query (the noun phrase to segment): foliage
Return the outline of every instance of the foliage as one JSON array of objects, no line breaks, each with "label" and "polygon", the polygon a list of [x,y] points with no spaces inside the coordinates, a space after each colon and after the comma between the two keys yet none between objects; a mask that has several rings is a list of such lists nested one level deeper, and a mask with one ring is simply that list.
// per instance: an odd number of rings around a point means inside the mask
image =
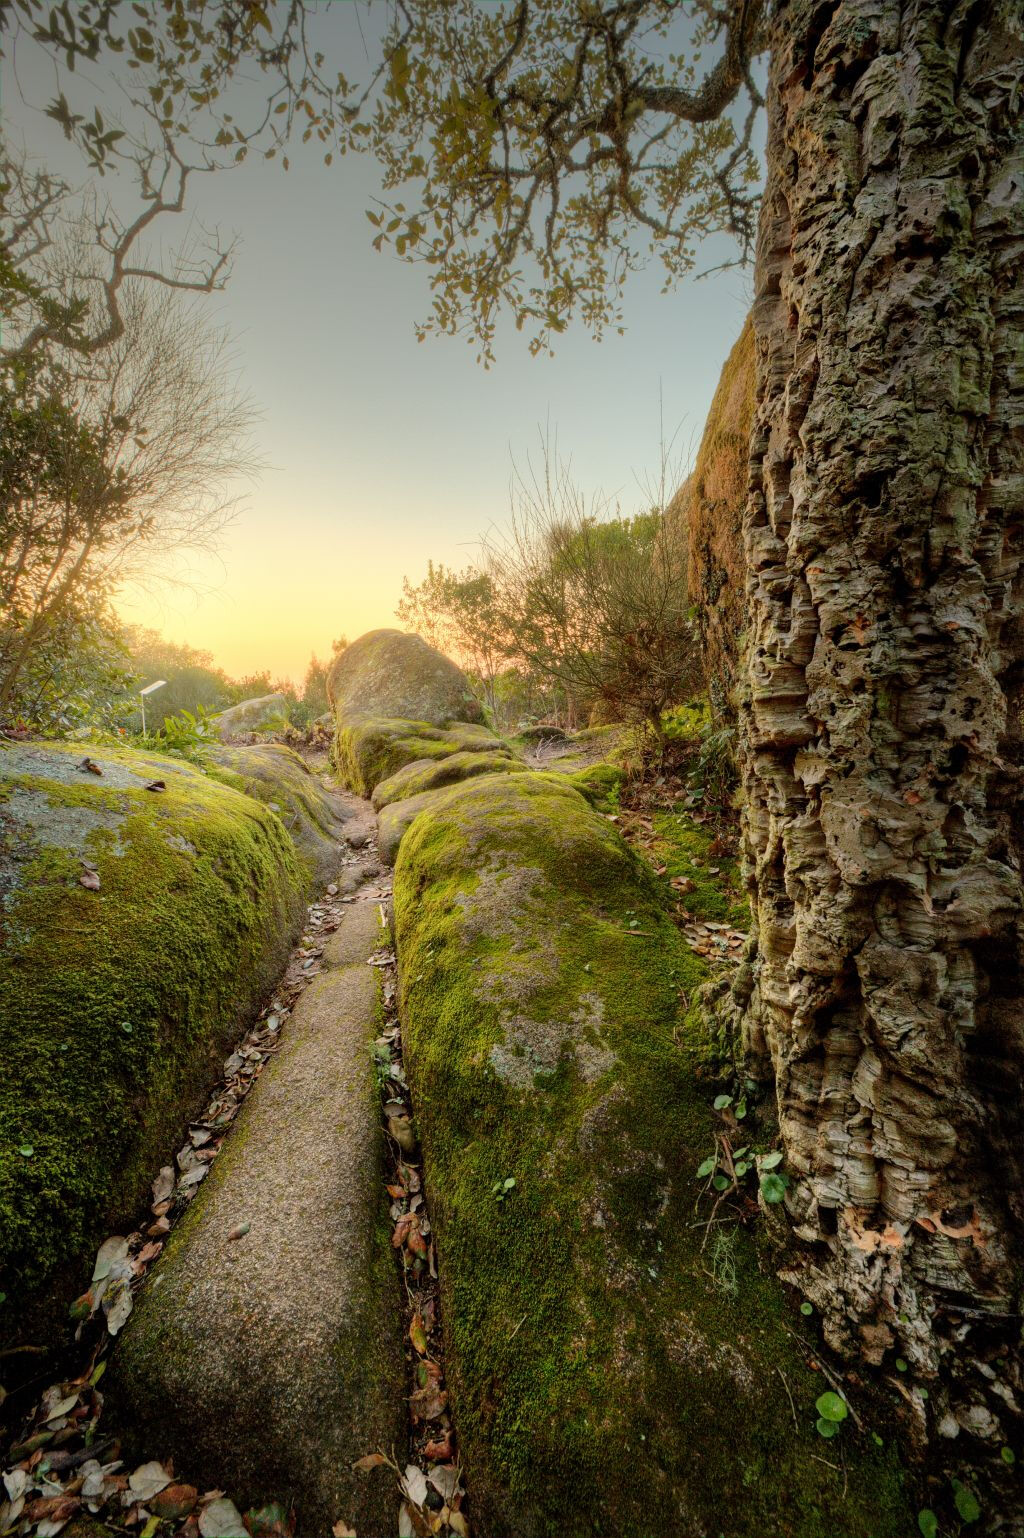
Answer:
[{"label": "foliage", "polygon": [[118,291],[118,324],[82,350],[83,329],[106,303],[103,235],[64,187],[30,175],[23,163],[0,147],[0,178],[6,198],[0,220],[0,304],[5,322],[0,363],[0,719],[12,711],[20,673],[51,630],[87,608],[87,599],[106,601],[118,585],[173,574],[180,551],[210,548],[232,512],[222,488],[253,465],[243,442],[252,413],[227,376],[226,339],[208,330],[172,289],[126,276]]},{"label": "foliage", "polygon": [[[411,197],[368,211],[378,249],[391,244],[399,259],[423,261],[431,271],[432,313],[419,332],[468,333],[491,358],[498,312],[504,305],[540,351],[579,313],[596,334],[620,322],[622,286],[650,252],[661,258],[668,284],[692,268],[699,245],[719,232],[733,236],[744,260],[752,250],[759,173],[751,138],[761,99],[750,65],[762,45],[762,0],[525,0],[483,7],[468,0],[398,0],[365,84],[357,85],[314,41],[313,7],[298,0],[188,7],[187,19],[178,0],[146,6],[144,26],[128,0],[80,0],[76,25],[66,7],[42,0],[12,0],[11,31],[32,36],[56,65],[61,87],[48,110],[97,170],[129,160],[138,167],[170,142],[203,146],[202,168],[242,161],[254,150],[273,160],[292,138],[315,143],[327,164],[349,151],[371,151],[381,161],[385,191]],[[90,103],[69,99],[75,59],[102,57],[113,66],[134,114],[128,139]],[[229,96],[232,81],[244,63],[256,66],[266,90]],[[216,286],[223,265],[211,259],[196,282]]]},{"label": "foliage", "polygon": [[[135,703],[125,692],[133,682],[130,657],[114,616],[98,596],[66,606],[55,623],[27,654],[8,708],[13,729],[58,738],[88,726],[112,733],[121,731],[130,723]],[[0,651],[8,643],[0,631]]]}]

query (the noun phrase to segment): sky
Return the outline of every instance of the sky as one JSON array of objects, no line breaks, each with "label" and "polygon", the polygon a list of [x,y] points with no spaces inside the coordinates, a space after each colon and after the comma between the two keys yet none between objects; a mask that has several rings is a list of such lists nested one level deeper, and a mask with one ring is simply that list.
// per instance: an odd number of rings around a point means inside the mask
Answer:
[{"label": "sky", "polygon": [[[232,676],[258,672],[300,680],[311,655],[328,656],[333,638],[393,624],[404,576],[417,583],[430,559],[458,567],[472,561],[480,535],[508,522],[511,467],[537,463],[541,434],[548,429],[585,491],[619,498],[626,513],[646,504],[642,488],[657,478],[664,436],[681,479],[696,448],[719,373],[751,303],[751,275],[740,268],[683,283],[665,295],[660,263],[632,277],[625,296],[626,333],[595,342],[580,324],[558,339],[556,357],[530,357],[525,337],[507,325],[499,334],[496,362],[486,372],[465,340],[445,337],[416,342],[413,324],[429,312],[428,272],[371,249],[373,231],[365,216],[380,188],[374,160],[350,155],[326,169],[320,156],[295,150],[288,173],[259,159],[201,181],[190,203],[197,218],[239,241],[227,290],[202,301],[212,323],[228,329],[238,378],[258,407],[257,449],[266,466],[254,483],[239,485],[239,510],[215,558],[193,561],[193,590],[154,588],[124,597],[123,617],[211,653]],[[52,95],[49,77],[24,53],[3,79],[3,126],[53,165],[68,164],[60,131],[38,110]],[[354,7],[335,4],[322,20],[330,42],[363,58]],[[701,265],[715,266],[730,249],[723,242],[700,254]],[[369,33],[381,6],[360,7]]]}]

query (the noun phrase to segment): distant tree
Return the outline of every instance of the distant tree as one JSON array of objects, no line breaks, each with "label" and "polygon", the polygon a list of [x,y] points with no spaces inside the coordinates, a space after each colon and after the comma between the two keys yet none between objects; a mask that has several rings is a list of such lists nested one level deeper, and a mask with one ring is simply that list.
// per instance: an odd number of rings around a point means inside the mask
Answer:
[{"label": "distant tree", "polygon": [[487,546],[488,568],[498,599],[504,631],[527,668],[554,681],[585,717],[599,705],[605,719],[645,723],[660,737],[663,709],[698,692],[703,676],[688,591],[686,541],[657,508],[633,517],[609,516],[607,505],[585,499],[567,467],[546,454],[543,475],[518,480],[518,501],[509,536]]},{"label": "distant tree", "polygon": [[471,565],[460,572],[429,561],[426,577],[416,586],[403,577],[403,594],[395,612],[400,621],[439,649],[456,657],[478,683],[485,704],[495,711],[495,680],[502,666],[515,650],[492,574]]},{"label": "distant tree", "polygon": [[346,649],[349,641],[343,636],[332,641],[332,658],[327,661],[321,661],[315,654],[311,656],[304,679],[301,700],[307,718],[311,721],[326,713],[329,707],[326,685],[327,675],[333,659]]},{"label": "distant tree", "polygon": [[116,585],[172,571],[181,551],[209,548],[233,511],[224,489],[234,477],[254,467],[245,439],[253,414],[229,378],[225,338],[209,332],[174,290],[131,278],[119,289],[119,328],[103,346],[81,353],[77,341],[106,292],[90,224],[59,192],[43,213],[19,204],[25,179],[9,156],[1,165],[8,196],[0,213],[0,301],[5,319],[0,359],[0,720],[14,710],[20,674],[49,631],[83,609],[86,595],[107,599]]}]

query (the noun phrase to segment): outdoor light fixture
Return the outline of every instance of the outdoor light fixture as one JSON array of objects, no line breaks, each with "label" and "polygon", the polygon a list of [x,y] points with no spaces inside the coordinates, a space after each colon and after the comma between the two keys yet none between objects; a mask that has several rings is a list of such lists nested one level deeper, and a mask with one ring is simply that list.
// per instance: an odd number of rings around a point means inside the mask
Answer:
[{"label": "outdoor light fixture", "polygon": [[158,680],[139,691],[141,704],[142,718],[142,733],[144,737],[146,731],[145,718],[145,697],[153,693],[160,688],[165,686],[167,680]]}]

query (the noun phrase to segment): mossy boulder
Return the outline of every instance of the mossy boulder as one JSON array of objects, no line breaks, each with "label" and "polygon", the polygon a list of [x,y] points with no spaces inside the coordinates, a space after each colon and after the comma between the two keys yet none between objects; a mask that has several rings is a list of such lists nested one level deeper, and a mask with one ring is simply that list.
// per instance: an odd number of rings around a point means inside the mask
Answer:
[{"label": "mossy boulder", "polygon": [[327,676],[327,695],[340,727],[358,716],[404,718],[440,725],[453,721],[473,722],[482,720],[482,709],[458,666],[418,636],[391,629],[381,629],[364,634],[336,657]]},{"label": "mossy boulder", "polygon": [[282,693],[272,693],[268,695],[245,700],[213,716],[212,724],[221,741],[229,740],[236,735],[253,732],[279,721],[287,721],[287,703]]},{"label": "mossy boulder", "polygon": [[342,843],[351,809],[340,796],[328,792],[295,751],[283,744],[213,745],[204,752],[212,775],[269,805],[280,816],[297,849],[311,886],[320,889],[335,879],[342,860]]},{"label": "mossy boulder", "polygon": [[[844,1424],[842,1458],[821,1461],[814,1403],[823,1385],[786,1329],[799,1321],[743,1224],[717,1225],[706,1249],[694,1174],[722,1129],[677,1038],[680,1000],[703,975],[663,908],[656,882],[608,823],[561,775],[489,775],[433,794],[401,842],[395,873],[395,915],[405,1050],[439,1248],[449,1387],[478,1530],[493,1538],[576,1538],[591,1535],[825,1538],[904,1538],[914,1525],[894,1456]],[[794,1428],[779,1376],[794,1396]]]},{"label": "mossy boulder", "polygon": [[336,767],[344,783],[358,795],[369,797],[378,784],[406,765],[422,760],[440,761],[457,753],[494,751],[500,741],[486,726],[470,723],[456,723],[444,728],[413,719],[368,717],[345,722],[339,717],[334,749]]},{"label": "mossy boulder", "polygon": [[0,1328],[44,1326],[83,1285],[80,1273],[103,1238],[134,1220],[140,1198],[201,1100],[235,1031],[280,972],[304,912],[302,873],[282,821],[259,802],[213,780],[180,759],[125,749],[89,747],[88,758],[100,773],[82,767],[82,745],[28,743],[0,746],[0,1016],[3,1022],[3,1070],[0,1074],[0,1289],[6,1293]]},{"label": "mossy boulder", "polygon": [[377,904],[366,901],[347,907],[323,954],[322,970],[299,999],[282,1033],[281,1048],[261,1075],[192,1204],[174,1229],[125,1329],[104,1382],[134,1457],[172,1456],[182,1476],[199,1485],[225,1487],[242,1507],[280,1500],[294,1508],[301,1535],[328,1535],[337,1523],[367,1534],[394,1534],[397,1524],[395,1485],[385,1468],[368,1475],[351,1467],[363,1455],[402,1446],[407,1434],[400,1284],[391,1243],[383,1181],[383,1136],[370,1050],[379,1025],[377,972],[365,963],[382,941]]},{"label": "mossy boulder", "polygon": [[371,799],[376,810],[403,799],[484,774],[518,772],[525,771],[526,765],[514,758],[509,747],[496,742],[493,748],[484,751],[460,750],[441,759],[426,758],[409,763],[375,786]]}]

